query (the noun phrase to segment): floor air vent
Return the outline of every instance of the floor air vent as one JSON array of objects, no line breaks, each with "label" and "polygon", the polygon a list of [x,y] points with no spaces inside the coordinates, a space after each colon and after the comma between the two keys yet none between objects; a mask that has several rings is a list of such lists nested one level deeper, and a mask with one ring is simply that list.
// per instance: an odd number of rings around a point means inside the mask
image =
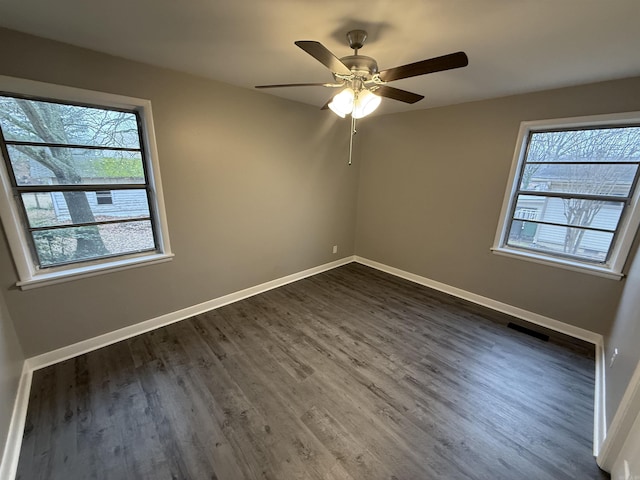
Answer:
[{"label": "floor air vent", "polygon": [[526,334],[544,341],[549,341],[549,336],[541,333],[519,325],[510,322],[507,326],[510,328],[522,333]]}]

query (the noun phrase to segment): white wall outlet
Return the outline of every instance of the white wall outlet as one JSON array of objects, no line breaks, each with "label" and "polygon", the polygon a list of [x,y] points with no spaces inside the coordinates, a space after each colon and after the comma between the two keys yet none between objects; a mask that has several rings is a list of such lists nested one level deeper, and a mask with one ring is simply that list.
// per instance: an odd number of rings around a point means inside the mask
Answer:
[{"label": "white wall outlet", "polygon": [[332,253],[333,251],[333,254],[336,254],[338,251],[338,247],[339,246],[335,245],[333,247]]},{"label": "white wall outlet", "polygon": [[619,353],[617,348],[614,348],[614,351],[612,355],[611,354],[610,363],[610,368],[612,367]]}]

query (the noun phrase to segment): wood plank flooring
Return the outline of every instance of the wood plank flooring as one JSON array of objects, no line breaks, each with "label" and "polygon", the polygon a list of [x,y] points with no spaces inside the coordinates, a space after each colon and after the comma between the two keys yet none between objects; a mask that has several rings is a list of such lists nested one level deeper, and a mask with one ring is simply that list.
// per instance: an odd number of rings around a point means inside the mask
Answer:
[{"label": "wood plank flooring", "polygon": [[505,327],[508,318],[358,264],[350,264],[35,372],[17,479],[218,479],[321,480],[431,479],[552,480],[609,478],[596,465],[592,455],[594,368],[593,352],[576,342],[545,342]]}]

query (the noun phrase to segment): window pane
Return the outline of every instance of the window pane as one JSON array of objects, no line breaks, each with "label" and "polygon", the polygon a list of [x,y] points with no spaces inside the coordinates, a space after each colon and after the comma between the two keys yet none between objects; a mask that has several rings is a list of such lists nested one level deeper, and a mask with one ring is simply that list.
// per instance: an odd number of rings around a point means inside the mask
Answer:
[{"label": "window pane", "polygon": [[603,229],[614,231],[617,227],[624,207],[623,202],[608,202],[596,200],[589,200],[570,198],[566,199],[554,197],[547,197],[527,195],[520,195],[517,199],[516,207],[514,213],[514,218],[518,220],[529,220]]},{"label": "window pane", "polygon": [[542,224],[517,220],[513,220],[511,226],[507,243],[510,246],[526,248],[543,253],[574,256],[593,262],[605,262],[613,237],[613,233]]},{"label": "window pane", "polygon": [[630,195],[631,190],[638,166],[634,164],[627,165],[613,164],[596,164],[581,163],[577,164],[527,164],[523,172],[520,189],[524,191],[544,191],[562,193],[574,193],[594,195],[617,196],[625,197]]},{"label": "window pane", "polygon": [[140,148],[136,115],[131,112],[122,112],[97,108],[70,105],[0,96],[0,125],[6,140],[24,141],[40,143],[70,144],[79,145],[132,148]]},{"label": "window pane", "polygon": [[42,185],[109,184],[129,183],[140,184],[145,183],[141,152],[116,151],[107,149],[101,150],[53,147],[15,146],[8,145],[7,149],[16,179],[16,183],[21,186],[32,185]]},{"label": "window pane", "polygon": [[631,162],[640,160],[640,152],[637,147],[640,143],[640,127],[634,126],[627,126],[615,128],[603,128],[549,132],[537,132],[531,134],[526,161],[549,162]]},{"label": "window pane", "polygon": [[22,194],[22,199],[29,222],[31,228],[64,225],[69,225],[75,223],[85,223],[138,218],[148,218],[150,214],[147,201],[146,191],[142,189],[111,190],[111,203],[100,203],[98,195],[101,192],[58,192],[31,192]]},{"label": "window pane", "polygon": [[155,248],[151,222],[147,220],[141,221],[92,226],[74,227],[33,232],[34,242],[41,266],[48,267],[61,264],[150,250]]}]

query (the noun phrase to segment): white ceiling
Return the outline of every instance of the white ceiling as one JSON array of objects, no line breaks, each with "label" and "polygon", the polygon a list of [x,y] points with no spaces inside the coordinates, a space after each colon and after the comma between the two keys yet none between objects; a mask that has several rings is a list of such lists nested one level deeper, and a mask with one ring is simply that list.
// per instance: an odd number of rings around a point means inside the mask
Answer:
[{"label": "white ceiling", "polygon": [[[380,70],[461,50],[469,56],[469,67],[394,82],[392,86],[424,95],[425,99],[411,106],[385,98],[379,113],[387,113],[427,108],[519,93],[640,75],[640,0],[240,0],[0,0],[0,25],[9,28],[139,61],[187,72],[248,88],[261,84],[332,81],[330,71],[293,44],[295,40],[317,40],[339,57],[352,54],[344,36],[349,29],[362,28],[369,32],[369,38],[360,53],[376,58]],[[269,89],[262,92],[322,107],[333,91],[320,87]]]}]

